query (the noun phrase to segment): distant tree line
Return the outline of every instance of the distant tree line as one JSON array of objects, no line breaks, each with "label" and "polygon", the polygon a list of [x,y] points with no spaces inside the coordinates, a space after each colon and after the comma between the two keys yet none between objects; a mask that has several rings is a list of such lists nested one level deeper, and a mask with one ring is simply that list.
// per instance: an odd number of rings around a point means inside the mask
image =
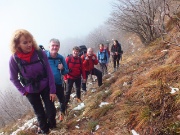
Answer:
[{"label": "distant tree line", "polygon": [[[132,48],[137,49],[133,43],[136,37],[130,38],[132,34],[136,35],[140,39],[142,44],[147,45],[151,42],[160,37],[166,43],[178,45],[180,46],[178,39],[180,38],[180,34],[170,36],[172,40],[166,41],[164,37],[168,34],[169,36],[169,29],[168,25],[171,25],[171,23],[176,23],[177,32],[180,32],[180,0],[116,0],[112,5],[113,10],[110,16],[105,23],[93,30],[86,36],[82,38],[75,38],[67,41],[63,44],[67,44],[69,46],[80,45],[84,44],[88,47],[93,47],[96,53],[98,49],[98,44],[102,43],[110,47],[112,44],[112,40],[115,39],[119,41],[122,45],[124,52],[133,52]],[[69,47],[70,53],[72,51]],[[169,22],[170,24],[166,23]]]}]

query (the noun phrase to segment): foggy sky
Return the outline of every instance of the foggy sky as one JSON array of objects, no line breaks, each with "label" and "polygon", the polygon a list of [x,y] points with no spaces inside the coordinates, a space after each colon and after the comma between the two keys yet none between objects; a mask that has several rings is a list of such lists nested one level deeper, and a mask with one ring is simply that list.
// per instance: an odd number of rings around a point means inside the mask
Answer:
[{"label": "foggy sky", "polygon": [[43,44],[48,50],[48,43],[51,38],[58,38],[61,42],[66,40],[65,44],[61,44],[61,52],[65,52],[68,47],[67,39],[74,38],[80,38],[87,35],[91,31],[106,21],[110,14],[111,10],[111,3],[115,0],[88,0],[90,1],[82,0],[55,0],[51,1],[37,0],[39,1],[33,0],[30,1],[26,0],[20,0],[16,1],[12,0],[0,0],[0,15],[1,19],[0,24],[0,57],[0,90],[4,89],[8,85],[7,81],[9,81],[8,65],[10,54],[9,45],[12,33],[17,29],[21,28],[26,29],[31,32],[38,44]]}]

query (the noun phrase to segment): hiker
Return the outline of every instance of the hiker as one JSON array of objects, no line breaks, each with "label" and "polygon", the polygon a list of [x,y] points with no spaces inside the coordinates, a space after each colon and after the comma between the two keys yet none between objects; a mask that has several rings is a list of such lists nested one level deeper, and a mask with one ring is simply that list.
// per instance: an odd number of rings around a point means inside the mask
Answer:
[{"label": "hiker", "polygon": [[104,45],[104,49],[107,50],[108,54],[108,57],[110,61],[110,55],[109,46],[108,45]]},{"label": "hiker", "polygon": [[100,49],[97,53],[97,57],[99,62],[102,74],[102,75],[106,75],[107,73],[107,65],[109,61],[109,57],[108,52],[105,48],[104,50],[104,44],[99,44],[99,49]]},{"label": "hiker", "polygon": [[[40,133],[44,134],[49,133],[49,129],[52,129],[56,127],[56,119],[55,121],[56,112],[54,104],[54,102],[56,95],[55,80],[52,72],[46,55],[38,46],[31,33],[28,31],[24,29],[19,29],[14,32],[14,33],[12,37],[11,44],[10,44],[12,55],[9,62],[10,80],[23,96],[26,96],[33,108],[39,124],[40,129],[41,129]],[[43,106],[44,103],[45,109]]]},{"label": "hiker", "polygon": [[60,48],[60,41],[57,39],[54,38],[50,40],[49,45],[49,51],[46,51],[46,52],[50,66],[52,70],[55,80],[56,90],[56,94],[58,98],[60,105],[60,109],[59,120],[62,121],[64,117],[65,113],[65,99],[64,94],[63,75],[67,74],[69,71],[67,65],[63,56],[58,53],[58,52]]},{"label": "hiker", "polygon": [[121,58],[122,54],[121,44],[116,40],[115,41],[114,39],[113,44],[111,47],[111,53],[113,60],[114,71],[116,71],[119,67],[119,62]]},{"label": "hiker", "polygon": [[76,92],[76,99],[78,102],[82,102],[81,97],[81,76],[83,79],[83,83],[86,82],[86,78],[84,69],[83,68],[81,58],[77,55],[79,55],[80,48],[76,46],[73,48],[72,55],[70,55],[66,57],[66,61],[69,71],[69,73],[65,75],[64,76],[64,80],[67,86],[65,94],[65,104],[67,105],[70,99],[70,95],[72,90],[73,85],[75,82]]},{"label": "hiker", "polygon": [[79,48],[80,48],[79,57],[81,57],[81,56],[86,54],[87,52],[87,47],[84,45],[80,45]]},{"label": "hiker", "polygon": [[[98,64],[98,60],[96,55],[93,53],[93,49],[92,48],[88,48],[87,53],[86,55],[82,55],[81,57],[83,64],[84,69],[86,74],[86,78],[88,78],[88,75],[92,75],[91,76],[93,75],[97,76],[98,82],[98,84],[99,88],[102,84],[102,72],[94,67],[94,65],[97,65]],[[82,90],[86,92],[86,82],[84,83],[82,83]]]}]

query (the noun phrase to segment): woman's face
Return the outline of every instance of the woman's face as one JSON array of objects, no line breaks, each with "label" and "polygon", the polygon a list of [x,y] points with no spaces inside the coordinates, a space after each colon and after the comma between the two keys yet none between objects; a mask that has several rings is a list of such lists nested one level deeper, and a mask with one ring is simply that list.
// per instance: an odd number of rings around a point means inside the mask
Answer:
[{"label": "woman's face", "polygon": [[115,46],[117,44],[115,40],[114,43]]},{"label": "woman's face", "polygon": [[100,45],[99,48],[102,49],[104,48],[103,45]]},{"label": "woman's face", "polygon": [[32,39],[30,38],[25,38],[25,36],[21,36],[20,39],[19,45],[18,46],[22,51],[24,53],[30,53],[32,50]]}]

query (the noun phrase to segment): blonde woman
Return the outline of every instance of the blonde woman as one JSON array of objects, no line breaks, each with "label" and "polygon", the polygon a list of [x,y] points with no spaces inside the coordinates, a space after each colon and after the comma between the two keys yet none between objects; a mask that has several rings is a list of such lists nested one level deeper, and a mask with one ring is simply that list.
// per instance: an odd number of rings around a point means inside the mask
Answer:
[{"label": "blonde woman", "polygon": [[[56,126],[56,121],[55,119],[56,113],[54,105],[55,96],[56,90],[54,78],[50,67],[48,61],[46,54],[42,51],[39,48],[31,33],[26,30],[22,29],[19,29],[14,32],[12,36],[12,40],[11,41],[10,46],[12,53],[12,57],[11,55],[9,63],[10,79],[11,81],[17,89],[22,95],[26,96],[33,108],[38,120],[40,129],[39,132],[44,134],[49,133],[49,129],[51,128],[55,128]],[[41,100],[41,98],[44,103],[45,107],[45,110],[41,101]]]}]

